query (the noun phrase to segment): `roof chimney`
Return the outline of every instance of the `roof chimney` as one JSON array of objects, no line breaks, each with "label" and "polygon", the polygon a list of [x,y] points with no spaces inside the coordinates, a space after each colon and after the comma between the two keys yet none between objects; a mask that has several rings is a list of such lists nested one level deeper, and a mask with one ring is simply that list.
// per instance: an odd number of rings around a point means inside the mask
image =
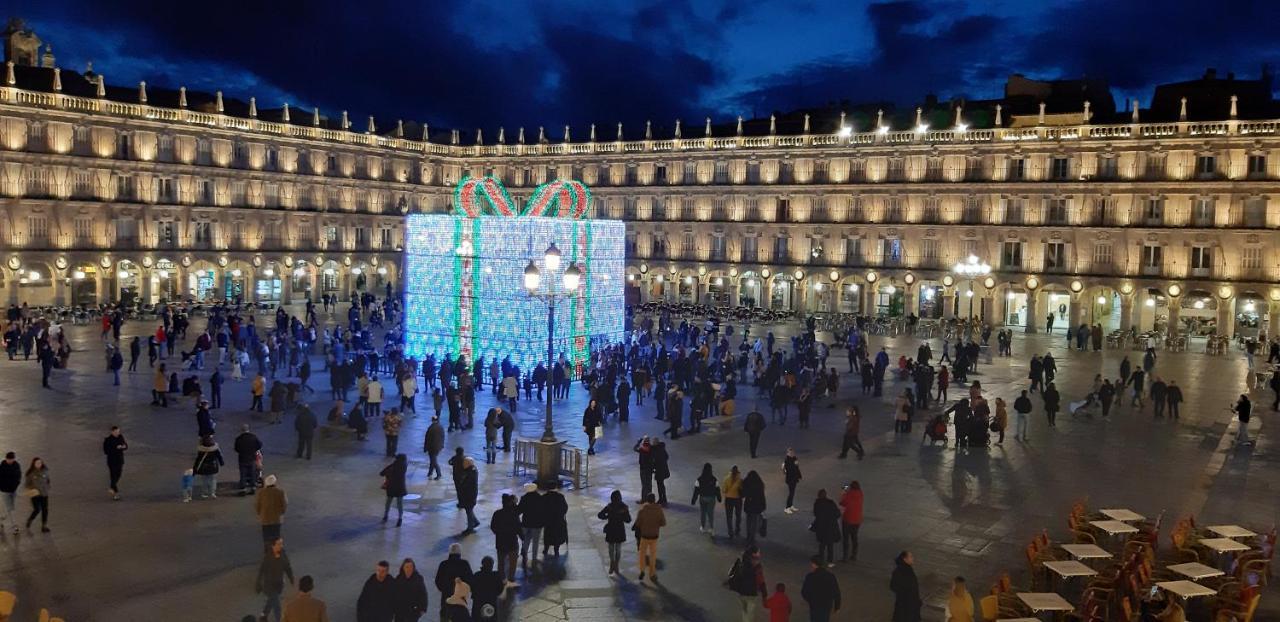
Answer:
[{"label": "roof chimney", "polygon": [[497,144],[501,145],[505,144],[505,131],[504,127],[500,126],[498,132],[497,140]]},{"label": "roof chimney", "polygon": [[96,82],[95,95],[98,98],[105,98],[105,80],[103,74],[99,74],[95,77],[97,78]]},{"label": "roof chimney", "polygon": [[14,69],[15,65],[14,61],[10,60],[6,62],[6,85],[11,86],[16,85],[16,79]]}]

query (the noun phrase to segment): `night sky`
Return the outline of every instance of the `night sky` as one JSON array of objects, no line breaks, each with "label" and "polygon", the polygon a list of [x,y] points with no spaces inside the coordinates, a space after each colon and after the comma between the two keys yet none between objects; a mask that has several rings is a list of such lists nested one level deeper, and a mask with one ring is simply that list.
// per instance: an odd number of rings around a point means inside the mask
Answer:
[{"label": "night sky", "polygon": [[333,117],[346,108],[360,127],[370,113],[386,128],[397,118],[427,121],[434,127],[483,128],[490,142],[498,126],[547,126],[550,138],[560,139],[565,123],[574,125],[574,139],[584,139],[587,123],[598,123],[602,139],[613,139],[617,121],[625,122],[628,138],[639,138],[646,118],[665,128],[678,116],[697,129],[707,115],[719,122],[839,101],[911,104],[934,92],[941,97],[996,98],[1011,71],[1039,78],[1091,76],[1108,79],[1117,96],[1149,100],[1154,84],[1199,77],[1207,66],[1253,79],[1267,62],[1280,66],[1280,2],[1107,1],[861,2],[702,0],[446,0],[202,2],[127,0],[9,0],[9,15],[22,17],[53,49],[60,66],[82,71],[87,60],[113,84],[148,84],[223,92],[233,97],[257,96],[260,107],[317,106]]}]

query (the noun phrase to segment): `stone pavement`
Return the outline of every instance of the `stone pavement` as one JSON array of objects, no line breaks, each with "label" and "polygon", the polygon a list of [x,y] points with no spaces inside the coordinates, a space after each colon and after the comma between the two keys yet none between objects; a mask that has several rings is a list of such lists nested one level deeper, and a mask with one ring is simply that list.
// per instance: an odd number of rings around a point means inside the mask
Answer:
[{"label": "stone pavement", "polygon": [[[634,544],[623,547],[624,581],[609,580],[599,510],[616,487],[630,503],[640,488],[632,445],[639,436],[658,434],[663,425],[652,419],[652,399],[633,411],[629,425],[609,424],[590,466],[590,487],[569,494],[570,543],[560,561],[532,568],[511,602],[512,620],[739,620],[735,595],[719,585],[740,547],[698,532],[697,511],[685,503],[702,462],[711,462],[720,477],[734,464],[759,471],[766,484],[770,530],[762,545],[767,583],[786,582],[800,620],[807,614],[798,591],[814,546],[808,509],[820,486],[836,494],[849,479],[859,479],[867,497],[859,561],[835,568],[846,600],[839,620],[887,620],[893,601],[887,587],[893,557],[904,548],[915,552],[922,590],[936,620],[951,576],[964,575],[979,597],[1002,569],[1025,585],[1024,544],[1043,528],[1061,539],[1071,501],[1087,496],[1091,507],[1119,506],[1171,520],[1191,512],[1204,524],[1224,522],[1269,529],[1279,513],[1273,484],[1280,472],[1271,429],[1270,390],[1259,391],[1253,434],[1262,433],[1255,448],[1233,449],[1229,405],[1244,386],[1245,364],[1239,354],[1161,353],[1157,372],[1182,384],[1187,397],[1181,421],[1157,420],[1124,406],[1108,421],[1059,417],[1058,429],[1048,430],[1037,406],[1028,444],[1012,441],[981,451],[922,446],[919,434],[893,435],[890,404],[902,388],[889,381],[883,398],[861,398],[852,376],[843,376],[839,400],[815,400],[812,429],[769,426],[758,459],[749,459],[740,425],[671,441],[668,523],[659,544],[661,587],[637,585]],[[69,370],[54,373],[54,390],[41,390],[36,362],[0,362],[0,450],[16,450],[24,466],[36,454],[48,460],[52,476],[51,534],[0,535],[0,588],[20,595],[16,620],[32,620],[41,605],[69,620],[236,620],[261,608],[252,588],[262,545],[250,500],[231,496],[180,504],[179,478],[195,456],[194,404],[182,399],[167,410],[148,406],[151,375],[144,369],[112,387],[95,327],[67,327],[77,348]],[[510,477],[509,455],[491,467],[483,464],[481,428],[447,437],[446,453],[462,445],[481,468],[480,533],[459,539],[465,516],[455,508],[450,478],[427,482],[421,444],[430,409],[429,397],[419,396],[419,418],[407,420],[400,445],[415,464],[409,486],[422,500],[407,503],[403,528],[380,523],[383,437],[377,420],[363,444],[344,434],[318,440],[313,461],[294,460],[291,418],[276,427],[248,411],[248,381],[226,384],[217,435],[227,454],[241,424],[249,422],[265,442],[265,471],[277,474],[291,501],[283,532],[296,574],[312,574],[334,620],[353,620],[356,595],[377,560],[413,557],[430,581],[449,544],[460,540],[473,567],[494,547],[486,526],[502,492],[515,492],[524,481]],[[1025,382],[1029,350],[1053,351],[1060,369],[1057,383],[1066,403],[1084,394],[1096,372],[1115,377],[1122,352],[1066,353],[1062,336],[1016,335],[1013,357],[979,367],[986,395],[1012,399]],[[130,444],[120,502],[110,501],[100,444],[111,424],[120,424]],[[844,405],[852,401],[863,408],[865,461],[837,460]],[[557,403],[556,432],[578,446],[586,443],[579,424],[585,394],[576,384],[569,401]],[[786,447],[795,447],[804,473],[793,516],[781,513],[785,493],[780,466]],[[535,437],[541,432],[541,406],[521,401],[519,435]],[[913,356],[918,339],[873,337],[874,344]],[[1268,587],[1258,619],[1280,617],[1280,595]],[[324,391],[307,397],[320,418],[330,407]],[[125,337],[154,331],[154,324],[127,323]],[[749,412],[755,390],[744,388],[738,411]],[[428,620],[436,620],[439,594],[431,588]],[[493,403],[487,391],[477,399],[481,413]],[[311,385],[327,388],[327,376],[317,373]],[[829,362],[845,372],[843,351]],[[221,478],[234,480],[234,465]]]}]

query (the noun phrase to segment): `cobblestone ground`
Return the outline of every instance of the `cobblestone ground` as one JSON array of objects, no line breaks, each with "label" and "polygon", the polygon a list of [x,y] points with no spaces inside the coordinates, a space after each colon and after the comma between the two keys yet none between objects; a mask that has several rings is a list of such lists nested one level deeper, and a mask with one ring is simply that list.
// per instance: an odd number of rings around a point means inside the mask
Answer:
[{"label": "cobblestone ground", "polygon": [[[740,424],[670,442],[672,502],[659,546],[661,587],[637,585],[633,544],[624,549],[625,580],[610,580],[598,511],[614,488],[634,500],[640,485],[631,446],[637,437],[661,431],[649,399],[627,425],[609,424],[590,466],[590,487],[569,494],[570,544],[561,560],[525,574],[509,608],[517,620],[738,620],[736,598],[719,585],[739,546],[699,533],[696,510],[685,502],[702,462],[711,462],[719,475],[735,464],[761,472],[768,490],[770,531],[762,545],[767,583],[787,582],[800,620],[806,612],[797,592],[814,545],[807,510],[820,486],[836,492],[841,484],[857,477],[867,494],[860,560],[836,568],[846,603],[841,620],[887,620],[892,603],[887,587],[893,557],[902,549],[914,550],[930,619],[941,619],[940,603],[951,576],[965,575],[976,593],[984,592],[999,571],[1009,570],[1020,585],[1027,582],[1022,546],[1042,528],[1061,538],[1071,501],[1087,496],[1092,507],[1123,506],[1149,516],[1195,514],[1202,523],[1226,522],[1269,528],[1279,515],[1274,485],[1280,470],[1271,433],[1270,390],[1255,391],[1264,404],[1252,425],[1257,447],[1234,450],[1228,405],[1245,386],[1246,366],[1238,352],[1221,358],[1193,352],[1161,353],[1157,373],[1182,385],[1188,399],[1180,421],[1154,420],[1150,412],[1122,406],[1109,421],[1060,417],[1057,429],[1048,429],[1037,409],[1028,441],[969,451],[922,445],[918,433],[898,438],[892,432],[890,404],[902,387],[889,382],[883,398],[862,398],[847,376],[837,400],[815,400],[812,429],[772,426],[765,432],[759,459],[749,459]],[[179,478],[194,456],[194,403],[182,399],[166,410],[148,406],[151,377],[145,368],[112,387],[94,327],[67,327],[77,349],[69,370],[55,372],[54,390],[41,390],[37,363],[0,361],[0,449],[17,451],[24,464],[36,454],[48,461],[53,479],[51,532],[0,535],[0,588],[20,595],[15,620],[33,620],[41,605],[69,620],[234,620],[261,609],[252,587],[262,545],[250,500],[232,496],[180,504]],[[455,508],[450,478],[428,482],[420,443],[429,417],[408,419],[400,447],[411,455],[410,490],[422,498],[407,504],[403,528],[380,523],[383,436],[376,421],[363,444],[345,433],[318,440],[313,461],[295,460],[291,417],[277,427],[248,412],[248,381],[227,383],[218,419],[220,441],[227,450],[241,423],[249,423],[265,442],[266,472],[276,474],[291,500],[283,532],[296,573],[313,575],[334,620],[353,620],[356,595],[377,560],[414,557],[430,579],[450,543],[460,541],[473,565],[494,549],[488,530],[460,539],[465,517]],[[1081,396],[1097,372],[1115,377],[1123,352],[1067,353],[1063,336],[1015,336],[1014,358],[996,359],[978,370],[988,395],[1012,399],[1024,384],[1031,351],[1055,353],[1064,402]],[[110,501],[100,442],[111,424],[121,424],[130,444],[120,503]],[[525,480],[511,477],[509,455],[500,455],[498,465],[481,468],[481,502],[476,511],[486,525],[501,492],[516,491]],[[864,409],[865,461],[837,461],[843,406],[853,401]],[[794,516],[781,513],[785,493],[780,466],[786,447],[796,448],[804,472]],[[577,445],[585,442],[579,425],[585,395],[576,385],[570,400],[557,404],[556,432]],[[536,437],[541,430],[541,407],[521,402],[519,435]],[[473,456],[482,457],[482,429],[449,435],[446,450],[461,445]],[[918,339],[875,337],[874,345],[913,355]],[[1269,587],[1257,619],[1280,619],[1280,597]],[[327,394],[307,396],[318,416],[328,410]],[[125,337],[154,331],[154,324],[126,324]],[[738,412],[747,413],[755,396],[747,388]],[[432,590],[429,620],[437,619],[438,594]],[[477,401],[483,412],[493,401],[487,391]],[[311,384],[328,387],[322,372]],[[841,352],[831,363],[846,369]],[[420,395],[419,413],[431,410]]]}]

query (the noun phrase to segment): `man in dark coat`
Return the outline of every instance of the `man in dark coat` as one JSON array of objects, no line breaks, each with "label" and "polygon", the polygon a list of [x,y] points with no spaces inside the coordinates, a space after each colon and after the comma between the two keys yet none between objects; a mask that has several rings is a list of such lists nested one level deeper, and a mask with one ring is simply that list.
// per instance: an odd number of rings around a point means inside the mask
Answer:
[{"label": "man in dark coat", "polygon": [[656,484],[658,495],[658,503],[665,507],[668,505],[665,486],[665,480],[670,477],[669,458],[664,441],[658,440],[652,445],[653,467],[653,473]]},{"label": "man in dark coat", "polygon": [[462,545],[456,542],[450,544],[448,557],[439,564],[434,579],[434,583],[440,593],[440,605],[441,619],[447,619],[446,612],[448,608],[447,599],[453,595],[455,588],[455,579],[460,579],[464,582],[471,583],[473,576],[473,571],[468,561],[462,558]]},{"label": "man in dark coat", "polygon": [[478,472],[472,458],[466,457],[463,461],[462,469],[458,472],[456,488],[459,507],[466,511],[468,524],[463,534],[472,534],[481,523],[475,516],[474,511],[478,495]]},{"label": "man in dark coat", "polygon": [[296,458],[303,458],[305,448],[305,460],[311,460],[314,435],[318,424],[315,415],[306,405],[302,405],[297,411],[295,419],[295,429],[297,433],[298,439]]},{"label": "man in dark coat", "polygon": [[256,461],[257,453],[262,447],[261,441],[251,432],[248,424],[243,424],[241,433],[234,441],[234,446],[237,456],[237,461],[239,469],[240,496],[256,494]]},{"label": "man in dark coat", "polygon": [[384,560],[378,562],[375,571],[366,581],[358,598],[356,618],[357,622],[392,622],[394,615],[397,593],[397,583],[390,574],[389,563]]},{"label": "man in dark coat", "polygon": [[198,437],[202,438],[213,435],[215,426],[209,408],[209,403],[205,400],[201,400],[198,405],[196,416],[198,428]]},{"label": "man in dark coat", "polygon": [[894,610],[891,618],[892,622],[921,622],[920,610],[922,605],[917,578],[913,568],[913,555],[908,551],[903,551],[895,560],[896,565],[891,577],[890,589],[895,593],[895,599]]},{"label": "man in dark coat", "polygon": [[444,443],[444,432],[443,427],[439,422],[439,416],[433,416],[430,424],[425,434],[424,445],[424,451],[429,455],[429,467],[427,475],[429,479],[434,471],[436,480],[440,479],[441,475],[441,471],[438,461],[438,455],[442,451]]},{"label": "man in dark coat", "polygon": [[838,582],[834,576],[824,565],[821,556],[814,556],[811,560],[811,570],[804,578],[801,595],[810,608],[810,622],[830,622],[832,614],[840,610],[841,600],[841,594]]},{"label": "man in dark coat", "polygon": [[546,524],[547,518],[542,496],[536,484],[528,483],[525,488],[526,491],[519,501],[517,509],[520,515],[520,523],[522,528],[521,547],[521,566],[527,568],[528,556],[531,548],[534,561],[536,561],[542,532]]},{"label": "man in dark coat", "polygon": [[494,535],[497,554],[498,571],[504,576],[508,586],[514,586],[516,559],[519,548],[519,540],[521,532],[520,520],[514,495],[503,494],[501,508],[495,511],[491,519],[490,528]]},{"label": "man in dark coat", "polygon": [[511,445],[511,440],[515,426],[514,418],[508,410],[500,408],[498,415],[499,421],[501,425],[503,442],[502,451],[509,452]]},{"label": "man in dark coat", "polygon": [[110,480],[109,490],[114,500],[120,500],[118,482],[122,475],[124,463],[124,452],[129,448],[118,426],[112,426],[109,435],[103,440],[103,450],[106,457]]},{"label": "man in dark coat", "polygon": [[567,544],[568,536],[567,514],[569,509],[565,496],[555,489],[546,489],[542,499],[546,520],[543,543],[543,553],[545,558],[548,548],[553,549],[555,556],[560,557],[560,547]]},{"label": "man in dark coat", "polygon": [[749,444],[750,454],[752,458],[756,457],[757,450],[760,436],[766,424],[763,414],[757,411],[753,411],[746,416],[744,424],[744,430],[749,434]]},{"label": "man in dark coat", "polygon": [[649,495],[652,489],[652,483],[654,472],[654,460],[652,447],[652,443],[649,437],[645,436],[638,441],[633,449],[638,455],[642,489],[639,502]]},{"label": "man in dark coat", "polygon": [[629,421],[629,398],[632,392],[631,386],[624,378],[616,389],[616,398],[619,415],[619,422],[625,422]]}]

